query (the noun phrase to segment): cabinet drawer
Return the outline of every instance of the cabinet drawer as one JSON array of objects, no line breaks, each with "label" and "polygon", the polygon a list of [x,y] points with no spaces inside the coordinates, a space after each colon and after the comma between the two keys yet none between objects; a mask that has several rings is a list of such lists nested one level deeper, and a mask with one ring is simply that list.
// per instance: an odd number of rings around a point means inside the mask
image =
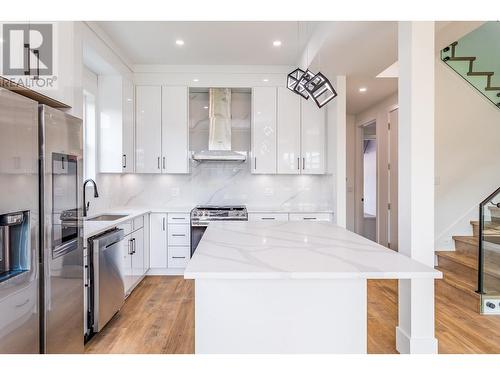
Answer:
[{"label": "cabinet drawer", "polygon": [[168,247],[168,268],[185,268],[190,258],[190,246],[184,246],[182,247]]},{"label": "cabinet drawer", "polygon": [[190,224],[190,214],[188,213],[169,213],[168,216],[168,223],[171,224]]},{"label": "cabinet drawer", "polygon": [[290,213],[289,215],[290,221],[332,221],[332,215],[329,213],[306,213],[302,214],[294,213]]},{"label": "cabinet drawer", "polygon": [[140,216],[133,219],[133,229],[134,231],[144,227],[144,216]]},{"label": "cabinet drawer", "polygon": [[133,225],[132,221],[126,221],[128,222],[124,222],[118,225],[117,226],[118,229],[123,229],[124,231],[124,236],[126,236],[132,232],[133,230]]},{"label": "cabinet drawer", "polygon": [[168,224],[168,246],[190,246],[190,225],[184,225]]},{"label": "cabinet drawer", "polygon": [[288,214],[286,213],[251,213],[247,216],[249,216],[249,221],[288,221],[289,219]]}]

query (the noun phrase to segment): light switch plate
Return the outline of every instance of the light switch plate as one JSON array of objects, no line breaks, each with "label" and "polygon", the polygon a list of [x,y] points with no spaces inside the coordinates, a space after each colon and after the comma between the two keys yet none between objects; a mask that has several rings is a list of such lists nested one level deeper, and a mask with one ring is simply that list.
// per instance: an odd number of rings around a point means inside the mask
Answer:
[{"label": "light switch plate", "polygon": [[483,314],[486,315],[500,315],[500,298],[486,298],[482,299],[482,304],[481,309]]}]

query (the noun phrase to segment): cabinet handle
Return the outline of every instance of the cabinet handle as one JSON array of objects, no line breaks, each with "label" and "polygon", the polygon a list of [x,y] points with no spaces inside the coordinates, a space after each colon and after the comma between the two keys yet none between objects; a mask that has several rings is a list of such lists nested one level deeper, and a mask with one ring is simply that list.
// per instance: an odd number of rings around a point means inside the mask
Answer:
[{"label": "cabinet handle", "polygon": [[302,169],[305,170],[305,157],[302,158],[303,162],[302,165]]},{"label": "cabinet handle", "polygon": [[298,157],[297,160],[297,169],[300,170],[300,157]]},{"label": "cabinet handle", "polygon": [[33,50],[33,53],[36,55],[37,59],[37,72],[36,76],[32,77],[36,80],[40,79],[39,78],[40,72],[40,65],[39,50],[35,49],[37,50]]},{"label": "cabinet handle", "polygon": [[303,220],[317,220],[317,218],[315,217],[304,217]]},{"label": "cabinet handle", "polygon": [[127,165],[127,163],[126,154],[123,154],[122,157],[122,165],[123,163],[122,167],[125,169]]},{"label": "cabinet handle", "polygon": [[129,242],[129,249],[128,254],[131,255],[133,254],[133,239],[130,239]]},{"label": "cabinet handle", "polygon": [[172,234],[173,237],[184,237],[187,235],[183,234]]},{"label": "cabinet handle", "polygon": [[182,217],[172,217],[172,220],[184,220],[184,218]]},{"label": "cabinet handle", "polygon": [[157,168],[160,169],[160,158],[158,155],[157,162]]},{"label": "cabinet handle", "polygon": [[184,256],[180,257],[182,256],[172,256],[173,259],[184,259],[187,257]]},{"label": "cabinet handle", "polygon": [[134,238],[132,239],[133,243],[133,253],[131,254],[135,254],[136,252],[136,241],[135,243],[136,239]]},{"label": "cabinet handle", "polygon": [[30,75],[31,66],[30,65],[30,48],[29,44],[24,44],[24,48],[27,52],[27,59],[24,61],[27,61],[27,69],[25,69],[24,74],[25,75]]},{"label": "cabinet handle", "polygon": [[162,224],[163,230],[164,232],[166,228],[165,225],[165,218],[162,218]]},{"label": "cabinet handle", "polygon": [[274,220],[277,218],[273,217],[262,217],[262,220]]},{"label": "cabinet handle", "polygon": [[257,159],[258,158],[254,157],[254,169],[257,170]]},{"label": "cabinet handle", "polygon": [[162,163],[162,167],[165,171],[166,167],[166,159],[167,158],[163,157]]}]

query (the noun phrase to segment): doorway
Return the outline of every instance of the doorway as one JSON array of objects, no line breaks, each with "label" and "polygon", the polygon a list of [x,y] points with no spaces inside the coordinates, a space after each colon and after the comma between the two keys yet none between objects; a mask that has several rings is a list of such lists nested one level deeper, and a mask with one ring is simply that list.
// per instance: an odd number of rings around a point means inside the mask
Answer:
[{"label": "doorway", "polygon": [[362,200],[363,216],[363,236],[376,242],[377,238],[377,154],[377,145],[376,122],[373,122],[363,126],[363,153],[362,157],[363,179],[363,196]]}]

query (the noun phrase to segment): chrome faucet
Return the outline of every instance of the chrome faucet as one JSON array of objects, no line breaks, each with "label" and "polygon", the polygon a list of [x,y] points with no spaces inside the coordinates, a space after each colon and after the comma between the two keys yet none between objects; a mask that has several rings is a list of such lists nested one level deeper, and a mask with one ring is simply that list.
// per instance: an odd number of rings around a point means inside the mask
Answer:
[{"label": "chrome faucet", "polygon": [[99,196],[96,183],[93,179],[86,179],[83,185],[83,201],[84,205],[83,210],[83,217],[86,217],[89,209],[90,204],[91,203],[86,201],[86,191],[85,193],[87,183],[91,182],[93,184],[94,190],[94,196],[95,198],[99,197]]}]

